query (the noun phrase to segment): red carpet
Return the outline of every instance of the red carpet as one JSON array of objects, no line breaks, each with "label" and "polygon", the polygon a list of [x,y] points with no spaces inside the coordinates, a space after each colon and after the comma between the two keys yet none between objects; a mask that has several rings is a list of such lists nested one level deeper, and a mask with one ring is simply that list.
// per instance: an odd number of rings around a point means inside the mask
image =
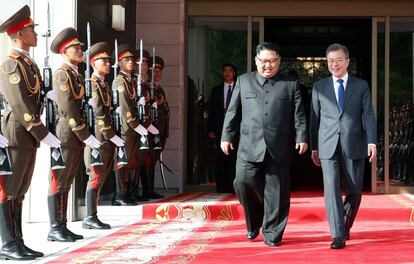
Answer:
[{"label": "red carpet", "polygon": [[192,193],[179,195],[156,204],[145,205],[143,209],[143,221],[127,227],[56,259],[49,263],[219,263],[377,263],[414,263],[414,200],[404,195],[365,195],[355,224],[351,232],[351,239],[344,250],[330,250],[329,245],[331,240],[326,219],[322,194],[301,192],[293,194],[290,216],[282,246],[277,248],[269,248],[264,245],[261,236],[254,242],[245,241],[246,232],[243,217],[243,211],[233,195]]}]

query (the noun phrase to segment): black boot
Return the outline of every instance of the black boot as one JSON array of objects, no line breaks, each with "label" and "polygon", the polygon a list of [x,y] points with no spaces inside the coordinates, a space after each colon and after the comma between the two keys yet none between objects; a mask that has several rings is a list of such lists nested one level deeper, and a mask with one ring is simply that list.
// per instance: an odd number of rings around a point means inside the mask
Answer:
[{"label": "black boot", "polygon": [[23,201],[18,201],[14,200],[12,204],[13,205],[12,207],[14,223],[15,232],[16,236],[16,240],[21,244],[21,246],[25,252],[25,255],[33,256],[37,258],[38,257],[42,257],[45,255],[41,252],[33,250],[25,245],[23,240],[22,231],[22,209]]},{"label": "black boot", "polygon": [[[131,204],[132,206],[131,202],[128,203],[124,195],[114,192],[114,195],[113,195],[111,204],[114,206],[125,206]],[[133,203],[136,205],[136,203],[132,202]]]},{"label": "black boot", "polygon": [[70,237],[71,237],[76,240],[84,239],[83,238],[83,236],[74,233],[70,230],[67,227],[67,215],[68,197],[68,192],[64,192],[62,196],[62,214],[61,212],[62,218],[62,228],[64,233]]},{"label": "black boot", "polygon": [[147,178],[147,182],[148,186],[146,192],[142,196],[148,199],[160,199],[165,197],[155,192],[154,188],[155,176],[155,164],[153,164],[151,165],[146,167],[145,169],[146,173],[145,174]]},{"label": "black boot", "polygon": [[76,240],[65,233],[63,228],[62,221],[62,213],[63,209],[62,198],[63,195],[60,193],[56,193],[56,194],[48,196],[48,203],[49,215],[50,223],[51,227],[47,237],[47,241],[69,242],[73,242]]},{"label": "black boot", "polygon": [[0,203],[0,235],[2,243],[2,247],[0,249],[0,260],[34,260],[35,256],[26,254],[26,251],[21,242],[17,241],[16,238],[13,220],[12,217],[12,205],[13,201],[5,201]]},{"label": "black boot", "polygon": [[97,205],[99,190],[97,189],[88,189],[86,192],[85,202],[87,215],[84,219],[83,222],[82,227],[85,229],[110,229],[110,225],[102,222],[98,219],[97,214]]}]

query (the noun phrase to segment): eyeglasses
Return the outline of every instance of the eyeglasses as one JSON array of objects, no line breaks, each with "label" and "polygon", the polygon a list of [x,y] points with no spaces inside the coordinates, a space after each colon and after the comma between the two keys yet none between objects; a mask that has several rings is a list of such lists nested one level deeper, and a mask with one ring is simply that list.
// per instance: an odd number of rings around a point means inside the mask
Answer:
[{"label": "eyeglasses", "polygon": [[340,57],[336,58],[327,58],[328,65],[329,64],[333,64],[334,62],[338,63],[342,63],[347,59]]},{"label": "eyeglasses", "polygon": [[261,64],[266,65],[268,63],[272,65],[275,65],[280,58],[280,57],[268,59],[262,59],[256,56],[256,58]]}]

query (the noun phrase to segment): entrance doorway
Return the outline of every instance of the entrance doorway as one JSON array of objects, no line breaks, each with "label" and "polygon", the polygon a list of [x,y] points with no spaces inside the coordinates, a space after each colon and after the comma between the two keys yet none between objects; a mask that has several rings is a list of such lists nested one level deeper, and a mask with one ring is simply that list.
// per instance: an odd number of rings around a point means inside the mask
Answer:
[{"label": "entrance doorway", "polygon": [[[277,42],[281,47],[282,64],[280,70],[285,73],[296,74],[299,82],[305,92],[304,99],[308,117],[313,82],[329,76],[325,59],[325,48],[331,44],[337,42],[345,45],[349,48],[351,57],[350,72],[354,75],[370,82],[371,78],[371,54],[372,22],[371,18],[313,18],[237,17],[189,17],[188,62],[189,69],[188,74],[188,120],[187,135],[188,141],[186,190],[214,190],[214,170],[215,166],[214,153],[219,150],[219,146],[208,140],[206,126],[208,102],[208,96],[212,88],[222,82],[220,75],[221,65],[231,63],[238,65],[238,74],[255,70],[254,58],[255,54],[255,46],[262,41]],[[323,188],[321,170],[312,164],[309,151],[305,156],[295,157],[292,167],[292,176],[291,181],[293,190],[302,190],[306,189],[319,190]],[[370,188],[371,182],[370,165],[366,165],[365,186]],[[229,41],[229,35],[231,40],[237,38],[239,42]],[[241,60],[240,56],[245,57],[245,61]]]}]

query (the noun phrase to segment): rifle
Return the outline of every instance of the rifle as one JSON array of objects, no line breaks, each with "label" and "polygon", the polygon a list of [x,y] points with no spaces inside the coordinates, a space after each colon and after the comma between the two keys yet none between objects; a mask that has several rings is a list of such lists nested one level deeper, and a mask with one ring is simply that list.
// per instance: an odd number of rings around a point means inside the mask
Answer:
[{"label": "rifle", "polygon": [[[55,104],[52,100],[48,99],[46,95],[48,92],[53,90],[52,83],[52,71],[49,62],[49,47],[48,40],[51,35],[50,26],[50,8],[48,2],[47,15],[47,24],[48,28],[45,34],[41,34],[45,39],[46,54],[44,61],[42,90],[44,101],[44,105],[46,108],[46,127],[48,128],[49,132],[56,136],[56,131],[55,126],[56,118],[55,111],[56,109]],[[51,147],[50,150],[51,166],[51,170],[62,169],[66,167],[62,150],[60,147],[58,148]]]},{"label": "rifle", "polygon": [[[119,101],[118,86],[116,78],[117,78],[118,60],[118,46],[117,39],[115,39],[115,61],[113,66],[112,66],[114,70],[114,80],[112,84],[112,92],[113,96],[112,107],[112,111],[114,122],[115,129],[115,133],[119,136],[121,136],[121,118],[119,114],[116,110],[119,106]],[[118,147],[117,154],[117,166],[120,167],[124,165],[128,164],[127,159],[125,148],[126,147]]]},{"label": "rifle", "polygon": [[[140,60],[136,63],[138,63],[138,67],[137,86],[137,96],[136,101],[138,112],[139,121],[143,124],[144,123],[145,113],[145,106],[139,103],[140,97],[141,99],[143,95],[142,86],[142,73],[143,53],[143,42],[141,38],[140,43]],[[140,149],[149,149],[148,135],[143,135],[142,137],[141,135],[140,145]]]},{"label": "rifle", "polygon": [[[152,53],[152,59],[153,57],[151,72],[150,93],[150,120],[152,125],[155,126],[158,118],[158,113],[157,109],[153,106],[154,101],[155,103],[155,86],[154,82],[155,70],[155,46],[153,46]],[[161,144],[161,142],[159,134],[155,135],[154,134],[153,143],[153,149],[162,149]]]},{"label": "rifle", "polygon": [[[87,49],[85,53],[86,57],[85,83],[85,87],[84,108],[86,113],[87,119],[87,123],[89,131],[93,136],[95,135],[94,112],[93,107],[89,105],[88,101],[92,96],[91,85],[90,62],[90,54],[91,42],[90,25],[87,21]],[[96,166],[103,165],[101,157],[100,149],[91,149],[91,165]]]},{"label": "rifle", "polygon": [[[13,174],[12,170],[12,166],[10,160],[9,151],[8,153],[8,148],[0,148],[0,175],[11,175]],[[0,109],[3,110],[4,110],[3,99],[1,93],[0,95]],[[1,128],[1,119],[0,122],[0,132],[2,135]],[[3,111],[1,111],[1,116],[2,118]]]}]

